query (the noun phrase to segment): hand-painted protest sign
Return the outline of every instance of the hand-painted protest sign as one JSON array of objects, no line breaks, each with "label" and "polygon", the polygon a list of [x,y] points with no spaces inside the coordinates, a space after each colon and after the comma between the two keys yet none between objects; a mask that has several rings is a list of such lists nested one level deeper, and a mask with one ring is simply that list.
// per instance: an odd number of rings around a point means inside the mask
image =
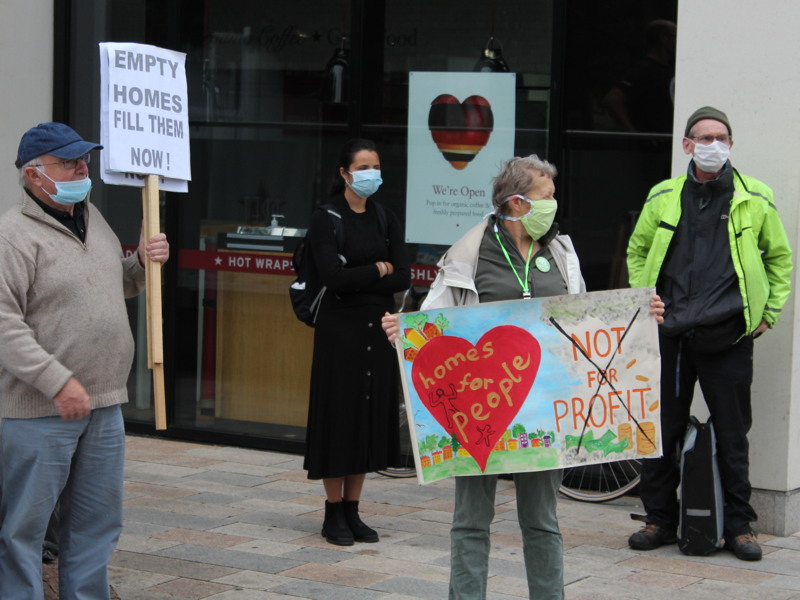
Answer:
[{"label": "hand-painted protest sign", "polygon": [[478,220],[491,210],[491,181],[501,163],[514,155],[516,75],[512,73],[410,72],[409,77],[407,201],[406,220],[416,226],[407,229],[407,242],[451,244]]},{"label": "hand-painted protest sign", "polygon": [[399,315],[401,326],[398,351],[419,482],[426,483],[450,476],[534,471],[661,455],[659,394],[660,362],[656,320],[649,312],[652,287],[525,300],[516,300]]},{"label": "hand-painted protest sign", "polygon": [[160,188],[169,191],[187,191],[186,181],[191,180],[188,117],[188,99],[185,66],[185,54],[142,44],[100,43],[101,75],[101,142],[104,146],[102,171],[104,181],[111,184],[143,186],[143,179],[129,174],[154,174],[162,177]]}]

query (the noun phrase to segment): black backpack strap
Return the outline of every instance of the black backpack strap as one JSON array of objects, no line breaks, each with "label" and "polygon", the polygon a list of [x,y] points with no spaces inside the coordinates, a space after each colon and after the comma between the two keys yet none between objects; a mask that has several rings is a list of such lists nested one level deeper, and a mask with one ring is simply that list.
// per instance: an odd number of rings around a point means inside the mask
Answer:
[{"label": "black backpack strap", "polygon": [[371,201],[375,209],[378,222],[379,231],[381,235],[385,240],[386,247],[390,247],[390,241],[388,235],[388,219],[385,208],[379,203],[375,201]]},{"label": "black backpack strap", "polygon": [[345,258],[342,254],[345,239],[344,224],[342,216],[337,209],[335,205],[331,203],[327,203],[321,207],[328,215],[333,226],[337,249],[337,252],[340,260],[343,265],[347,262]]},{"label": "black backpack strap", "polygon": [[336,240],[337,249],[340,253],[344,245],[344,229],[343,220],[335,205],[331,203],[327,203],[321,206],[321,208],[326,211],[332,223],[334,231],[334,236]]}]

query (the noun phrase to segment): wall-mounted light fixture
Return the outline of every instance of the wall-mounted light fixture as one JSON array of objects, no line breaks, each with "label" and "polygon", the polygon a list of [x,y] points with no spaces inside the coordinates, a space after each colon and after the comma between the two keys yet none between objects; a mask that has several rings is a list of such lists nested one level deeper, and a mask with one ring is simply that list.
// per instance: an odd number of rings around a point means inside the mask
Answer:
[{"label": "wall-mounted light fixture", "polygon": [[342,36],[341,40],[334,50],[334,54],[327,64],[324,70],[324,76],[322,96],[322,100],[329,103],[342,104],[347,102],[348,96],[349,74],[349,40],[346,36]]},{"label": "wall-mounted light fixture", "polygon": [[481,55],[472,70],[476,72],[509,72],[509,68],[505,60],[502,55],[502,47],[499,41],[491,35],[481,51]]}]

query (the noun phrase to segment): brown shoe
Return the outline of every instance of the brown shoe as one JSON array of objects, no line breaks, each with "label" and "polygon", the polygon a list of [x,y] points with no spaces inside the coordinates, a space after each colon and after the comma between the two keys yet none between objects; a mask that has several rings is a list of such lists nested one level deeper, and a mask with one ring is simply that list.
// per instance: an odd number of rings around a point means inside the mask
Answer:
[{"label": "brown shoe", "polygon": [[639,531],[631,535],[628,541],[630,548],[638,550],[650,550],[655,549],[663,545],[676,543],[677,539],[675,532],[668,529],[652,523],[647,523]]},{"label": "brown shoe", "polygon": [[725,548],[733,552],[738,559],[749,561],[757,561],[762,559],[762,551],[758,543],[754,532],[749,532],[730,538],[726,537],[725,542]]}]

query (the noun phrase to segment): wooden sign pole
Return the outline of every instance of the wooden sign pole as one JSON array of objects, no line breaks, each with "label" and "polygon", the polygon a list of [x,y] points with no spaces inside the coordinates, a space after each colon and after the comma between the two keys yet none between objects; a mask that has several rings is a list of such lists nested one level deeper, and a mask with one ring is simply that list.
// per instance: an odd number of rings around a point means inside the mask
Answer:
[{"label": "wooden sign pole", "polygon": [[[163,430],[167,429],[165,397],[162,316],[161,263],[145,259],[146,277],[147,335],[148,341],[148,367],[153,370],[153,381],[156,430]],[[157,175],[148,175],[143,190],[144,239],[146,243],[152,237],[160,232],[159,212],[159,191]]]}]

